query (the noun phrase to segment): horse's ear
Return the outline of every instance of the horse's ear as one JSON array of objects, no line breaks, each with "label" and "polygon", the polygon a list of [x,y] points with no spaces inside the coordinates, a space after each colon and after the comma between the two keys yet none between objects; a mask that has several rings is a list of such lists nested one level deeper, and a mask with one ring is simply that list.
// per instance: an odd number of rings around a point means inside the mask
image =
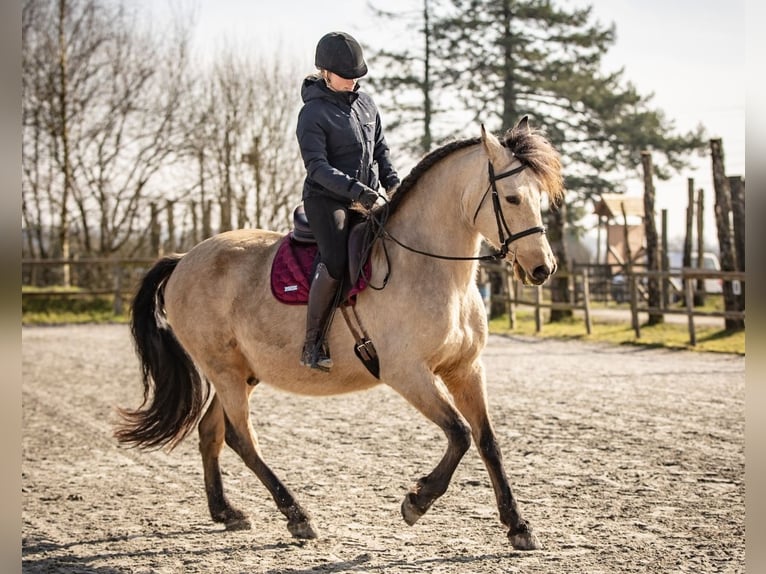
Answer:
[{"label": "horse's ear", "polygon": [[482,122],[481,127],[481,137],[482,143],[488,155],[491,160],[499,157],[503,152],[503,147],[499,140],[491,133],[486,131],[484,124]]},{"label": "horse's ear", "polygon": [[531,132],[529,125],[528,115],[525,115],[519,120],[513,130],[517,130],[527,134]]}]

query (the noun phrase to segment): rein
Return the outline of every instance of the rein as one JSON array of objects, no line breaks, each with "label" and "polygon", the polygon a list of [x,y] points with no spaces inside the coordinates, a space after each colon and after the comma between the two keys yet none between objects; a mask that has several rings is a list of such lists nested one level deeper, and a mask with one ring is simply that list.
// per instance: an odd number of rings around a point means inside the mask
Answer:
[{"label": "rein", "polygon": [[492,204],[498,229],[498,236],[501,247],[490,254],[482,256],[454,256],[437,254],[417,249],[403,243],[391,234],[385,227],[387,216],[381,221],[373,217],[371,221],[379,228],[376,233],[377,237],[387,238],[408,251],[432,258],[455,261],[464,261],[469,260],[486,261],[499,260],[505,258],[509,251],[511,242],[536,233],[546,234],[545,227],[535,226],[515,234],[511,232],[502,211],[496,182],[507,177],[518,174],[526,168],[524,164],[496,176],[492,163],[488,160],[488,168],[489,184],[478,205],[473,218],[474,223],[479,212],[490,190],[492,191]]}]

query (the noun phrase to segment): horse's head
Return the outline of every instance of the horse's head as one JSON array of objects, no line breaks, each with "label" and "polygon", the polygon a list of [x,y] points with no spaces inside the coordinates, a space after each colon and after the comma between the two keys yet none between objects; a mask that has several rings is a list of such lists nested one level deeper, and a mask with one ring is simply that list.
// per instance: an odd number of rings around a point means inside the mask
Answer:
[{"label": "horse's head", "polygon": [[481,140],[489,163],[484,168],[486,175],[486,187],[482,185],[466,199],[474,206],[470,211],[473,225],[492,246],[505,252],[505,258],[512,262],[517,277],[526,283],[538,285],[546,281],[556,270],[556,261],[546,236],[541,214],[542,194],[547,193],[552,204],[558,202],[563,194],[560,161],[558,155],[547,140],[528,126],[527,118],[523,117],[516,126],[507,132],[503,142],[483,129]]}]

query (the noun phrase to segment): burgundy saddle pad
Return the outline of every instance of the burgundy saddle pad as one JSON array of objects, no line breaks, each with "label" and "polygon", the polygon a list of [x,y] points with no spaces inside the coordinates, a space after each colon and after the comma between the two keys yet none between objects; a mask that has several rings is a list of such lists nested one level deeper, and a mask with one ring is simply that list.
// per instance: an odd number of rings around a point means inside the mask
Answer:
[{"label": "burgundy saddle pad", "polygon": [[[312,269],[317,252],[317,245],[313,243],[307,243],[296,241],[290,232],[281,242],[271,268],[271,289],[276,299],[283,303],[295,305],[303,305],[307,304],[310,287]],[[365,278],[370,276],[370,264],[368,260],[364,266],[364,271],[357,282],[351,289],[346,298],[347,304],[353,304],[357,294],[366,288],[367,282]]]}]

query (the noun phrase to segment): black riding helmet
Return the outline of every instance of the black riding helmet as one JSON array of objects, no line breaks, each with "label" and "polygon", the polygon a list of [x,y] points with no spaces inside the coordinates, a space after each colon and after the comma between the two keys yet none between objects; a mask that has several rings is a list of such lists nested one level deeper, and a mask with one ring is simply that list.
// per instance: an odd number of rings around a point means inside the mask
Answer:
[{"label": "black riding helmet", "polygon": [[368,70],[363,55],[362,49],[358,42],[351,36],[343,32],[331,32],[322,37],[317,44],[315,58],[315,66],[320,69],[324,69],[334,73],[345,79],[356,79],[365,76]]}]

